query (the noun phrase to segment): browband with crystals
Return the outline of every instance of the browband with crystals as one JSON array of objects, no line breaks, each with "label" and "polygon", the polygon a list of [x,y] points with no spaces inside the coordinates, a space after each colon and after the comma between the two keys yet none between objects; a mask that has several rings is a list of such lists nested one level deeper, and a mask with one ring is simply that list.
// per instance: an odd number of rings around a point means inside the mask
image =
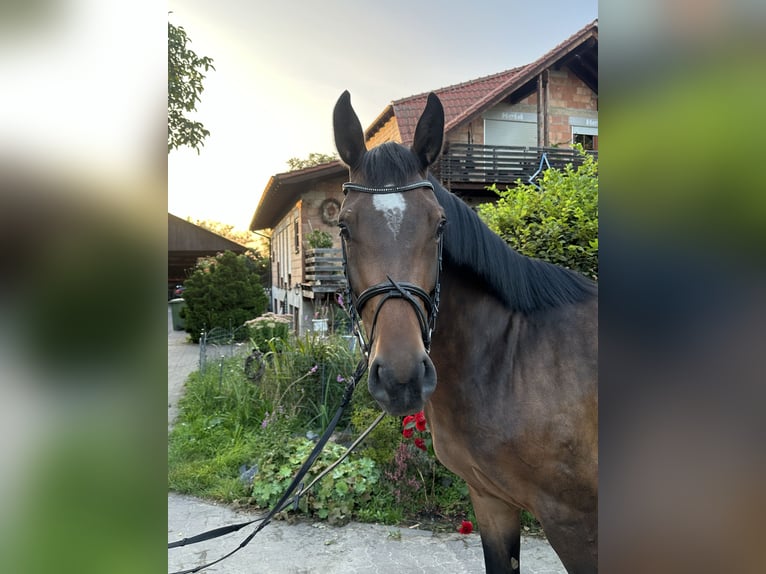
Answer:
[{"label": "browband with crystals", "polygon": [[344,194],[349,190],[357,191],[366,193],[377,194],[384,194],[404,192],[423,187],[427,187],[433,190],[433,184],[429,181],[424,180],[401,186],[368,187],[350,182],[343,183],[342,187]]}]

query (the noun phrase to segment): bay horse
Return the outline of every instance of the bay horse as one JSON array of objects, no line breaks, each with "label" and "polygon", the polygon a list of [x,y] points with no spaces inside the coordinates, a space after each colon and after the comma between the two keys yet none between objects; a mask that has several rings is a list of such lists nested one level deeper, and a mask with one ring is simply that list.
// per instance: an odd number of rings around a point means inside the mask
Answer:
[{"label": "bay horse", "polygon": [[396,417],[425,410],[438,460],[467,482],[480,533],[487,573],[519,572],[520,511],[525,508],[537,518],[568,573],[597,573],[597,284],[573,271],[519,254],[489,229],[466,204],[443,187],[428,171],[441,153],[444,134],[444,110],[437,96],[430,94],[417,126],[411,148],[389,141],[367,151],[363,131],[346,90],[337,101],[333,114],[334,137],[339,156],[350,170],[339,219],[351,303],[362,320],[367,337],[369,391],[384,410]]}]

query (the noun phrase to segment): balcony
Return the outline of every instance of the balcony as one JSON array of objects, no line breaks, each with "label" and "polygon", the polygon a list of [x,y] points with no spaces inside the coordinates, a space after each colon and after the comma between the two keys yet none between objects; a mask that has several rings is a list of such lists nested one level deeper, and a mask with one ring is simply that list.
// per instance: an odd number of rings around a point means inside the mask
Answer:
[{"label": "balcony", "polygon": [[[440,162],[440,178],[450,189],[453,184],[474,184],[489,185],[493,183],[503,184],[514,183],[518,178],[526,183],[541,167],[545,170],[548,166],[542,159],[544,153],[550,167],[562,169],[568,162],[576,166],[583,162],[577,150],[565,148],[548,148],[513,146],[501,146],[449,143],[445,146]],[[597,151],[587,152],[598,156]]]},{"label": "balcony", "polygon": [[314,248],[305,250],[304,267],[305,282],[301,285],[303,297],[314,299],[315,294],[322,293],[332,293],[343,290],[347,287],[343,269],[342,251],[338,248]]}]

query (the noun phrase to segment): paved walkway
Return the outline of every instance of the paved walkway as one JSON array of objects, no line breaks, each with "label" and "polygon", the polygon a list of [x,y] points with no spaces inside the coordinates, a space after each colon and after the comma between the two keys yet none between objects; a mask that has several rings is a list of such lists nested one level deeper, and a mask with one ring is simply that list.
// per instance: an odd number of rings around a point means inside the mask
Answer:
[{"label": "paved walkway", "polygon": [[[439,534],[421,530],[368,524],[352,523],[342,527],[334,527],[321,523],[301,522],[294,524],[276,521],[268,525],[248,545],[233,556],[202,572],[236,574],[401,574],[463,574],[485,572],[479,535]],[[191,536],[207,530],[256,517],[258,513],[243,512],[188,496],[168,493],[168,542]],[[178,412],[177,406],[187,375],[197,368],[199,346],[186,342],[186,332],[173,330],[169,313],[168,322],[168,424],[170,428]],[[246,528],[239,532],[195,545],[168,550],[168,572],[191,568],[216,559],[234,549],[253,530]],[[536,537],[522,538],[521,567],[524,574],[565,574],[564,568],[547,542]]]}]

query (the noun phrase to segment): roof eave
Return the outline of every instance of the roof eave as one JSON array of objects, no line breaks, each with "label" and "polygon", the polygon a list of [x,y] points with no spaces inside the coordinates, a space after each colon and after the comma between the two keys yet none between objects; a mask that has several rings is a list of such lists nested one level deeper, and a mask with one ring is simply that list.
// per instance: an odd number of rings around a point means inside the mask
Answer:
[{"label": "roof eave", "polygon": [[394,116],[393,104],[390,102],[364,132],[365,140],[366,141],[374,135],[374,133],[380,130],[390,118]]},{"label": "roof eave", "polygon": [[[294,188],[303,182],[333,177],[342,173],[347,168],[341,161],[336,160],[327,163],[298,170],[276,174],[270,177],[269,181],[262,194],[249,226],[250,231],[266,229],[272,229],[274,224],[278,221],[281,215],[295,203],[289,197],[282,201],[277,201],[277,194],[282,187],[287,188],[287,194],[290,188]],[[294,198],[297,202],[298,196]]]}]

